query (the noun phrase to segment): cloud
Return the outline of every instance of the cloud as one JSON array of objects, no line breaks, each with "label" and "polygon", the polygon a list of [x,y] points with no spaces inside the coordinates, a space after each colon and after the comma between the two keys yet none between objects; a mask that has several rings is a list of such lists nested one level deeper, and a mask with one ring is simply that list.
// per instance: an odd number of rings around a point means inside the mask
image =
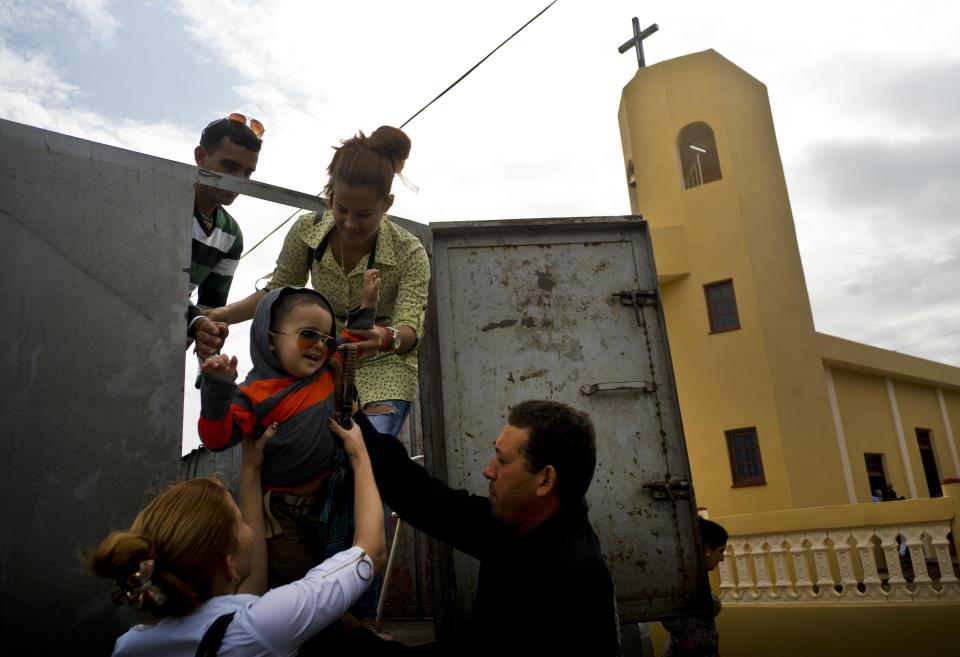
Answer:
[{"label": "cloud", "polygon": [[960,314],[955,281],[960,279],[960,225],[954,191],[960,178],[960,117],[953,109],[960,100],[960,62],[941,59],[923,65],[888,55],[869,57],[862,55],[843,55],[827,67],[821,62],[801,73],[811,93],[789,111],[801,113],[813,129],[786,161],[798,235],[818,330],[890,349],[906,348],[907,353],[960,366],[960,337],[943,335],[960,328]]},{"label": "cloud", "polygon": [[0,115],[11,120],[25,122],[37,118],[43,119],[49,117],[49,107],[64,107],[80,94],[80,90],[62,79],[45,54],[34,51],[14,48],[6,43],[0,35]]},{"label": "cloud", "polygon": [[908,141],[864,140],[849,142],[819,142],[808,148],[798,169],[800,183],[794,187],[806,198],[797,223],[817,329],[893,350],[922,341],[906,352],[960,366],[958,338],[928,339],[960,328],[960,306],[957,302],[956,280],[960,280],[960,218],[953,197],[960,171],[960,138],[945,135]]},{"label": "cloud", "polygon": [[873,97],[880,108],[899,120],[914,124],[920,124],[931,130],[941,131],[960,128],[960,114],[956,111],[960,103],[960,60],[933,65],[901,67],[889,76],[873,86]]},{"label": "cloud", "polygon": [[810,190],[823,196],[824,200],[842,209],[868,213],[876,213],[894,223],[905,222],[915,227],[925,225],[933,229],[955,224],[957,217],[956,189],[960,176],[960,136],[944,135],[906,142],[885,140],[883,135],[873,141],[839,142],[819,142],[809,148],[803,166]]},{"label": "cloud", "polygon": [[0,34],[0,117],[10,120],[166,158],[181,161],[188,159],[196,138],[194,134],[170,123],[150,123],[129,119],[108,119],[85,107],[82,91],[64,80],[47,55],[35,51],[11,47]]},{"label": "cloud", "polygon": [[54,0],[7,0],[0,9],[0,31],[15,28],[21,31],[56,28],[57,36],[64,39],[64,29],[73,37],[90,38],[102,44],[110,42],[121,25],[119,20],[110,12],[110,0],[67,0],[59,2]]},{"label": "cloud", "polygon": [[87,107],[84,91],[66,80],[49,54],[36,47],[15,44],[24,42],[21,35],[35,29],[66,29],[77,39],[90,38],[103,42],[112,38],[120,24],[110,13],[108,0],[70,0],[65,3],[14,0],[0,8],[0,116],[6,119],[100,142],[182,161],[192,150],[195,136],[170,123],[151,123],[128,119],[108,119]]},{"label": "cloud", "polygon": [[114,17],[109,10],[110,0],[65,0],[66,7],[73,12],[76,20],[83,25],[94,38],[101,42],[109,42],[120,27],[120,21]]}]

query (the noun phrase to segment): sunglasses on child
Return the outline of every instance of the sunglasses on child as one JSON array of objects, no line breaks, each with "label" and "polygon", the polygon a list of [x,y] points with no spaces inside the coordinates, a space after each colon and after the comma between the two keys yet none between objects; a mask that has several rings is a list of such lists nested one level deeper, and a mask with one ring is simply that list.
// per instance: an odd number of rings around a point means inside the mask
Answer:
[{"label": "sunglasses on child", "polygon": [[270,332],[274,334],[291,335],[296,336],[296,343],[298,348],[302,351],[308,351],[317,346],[319,342],[328,349],[332,351],[336,348],[336,338],[316,330],[308,328],[304,328],[295,333],[290,333],[275,331]]}]

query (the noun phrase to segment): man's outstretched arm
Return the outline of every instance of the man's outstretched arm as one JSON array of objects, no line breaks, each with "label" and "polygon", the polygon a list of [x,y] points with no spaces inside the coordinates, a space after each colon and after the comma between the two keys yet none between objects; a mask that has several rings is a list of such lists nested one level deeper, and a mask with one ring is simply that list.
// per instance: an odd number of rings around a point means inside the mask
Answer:
[{"label": "man's outstretched arm", "polygon": [[509,533],[507,527],[493,518],[488,498],[470,494],[466,490],[454,490],[438,479],[429,475],[424,468],[411,460],[404,446],[396,438],[379,434],[362,412],[354,417],[361,429],[372,463],[377,484],[384,502],[394,510],[402,520],[431,536],[477,558],[481,558],[487,551],[487,547],[496,544]]}]

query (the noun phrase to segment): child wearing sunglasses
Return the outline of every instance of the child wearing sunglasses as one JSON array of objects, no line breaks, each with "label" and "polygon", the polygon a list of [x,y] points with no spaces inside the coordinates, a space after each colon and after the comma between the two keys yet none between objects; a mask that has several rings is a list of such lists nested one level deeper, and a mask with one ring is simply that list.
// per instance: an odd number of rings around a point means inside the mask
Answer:
[{"label": "child wearing sunglasses", "polygon": [[[250,346],[253,368],[239,387],[235,382],[238,358],[219,354],[207,359],[202,366],[200,437],[205,447],[218,452],[240,443],[245,435],[258,435],[274,422],[278,425],[277,433],[266,446],[262,471],[270,589],[300,579],[315,565],[349,545],[352,534],[347,460],[326,421],[335,411],[335,384],[344,357],[337,350],[333,309],[325,297],[313,289],[284,287],[270,291],[258,305],[251,325]],[[378,269],[368,269],[364,276],[362,304],[350,311],[339,342],[346,343],[363,340],[349,329],[373,328],[381,281]]]}]

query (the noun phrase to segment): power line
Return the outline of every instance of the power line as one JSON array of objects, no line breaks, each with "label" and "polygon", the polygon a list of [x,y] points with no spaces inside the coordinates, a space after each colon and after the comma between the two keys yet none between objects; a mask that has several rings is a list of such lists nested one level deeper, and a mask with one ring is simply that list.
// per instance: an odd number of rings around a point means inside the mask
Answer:
[{"label": "power line", "polygon": [[239,259],[241,260],[248,255],[293,218],[301,209],[298,208],[265,236],[249,249],[242,254]]},{"label": "power line", "polygon": [[960,333],[960,328],[940,335],[935,336],[910,344],[901,347],[893,350],[898,352],[903,350],[909,348],[928,342],[940,339],[955,334]]},{"label": "power line", "polygon": [[510,40],[534,21],[556,3],[557,0],[553,0],[544,8],[479,61],[433,99],[402,124],[400,126],[401,129],[409,123],[433,103],[444,95],[454,87]]},{"label": "power line", "polygon": [[[439,94],[404,122],[399,127],[402,129],[426,109],[458,84],[477,68],[498,50],[538,18],[558,1],[554,0],[545,7],[512,34],[462,75]],[[240,257],[241,260],[252,252],[266,240],[292,219],[301,210],[297,209],[264,237],[244,253]]]}]

